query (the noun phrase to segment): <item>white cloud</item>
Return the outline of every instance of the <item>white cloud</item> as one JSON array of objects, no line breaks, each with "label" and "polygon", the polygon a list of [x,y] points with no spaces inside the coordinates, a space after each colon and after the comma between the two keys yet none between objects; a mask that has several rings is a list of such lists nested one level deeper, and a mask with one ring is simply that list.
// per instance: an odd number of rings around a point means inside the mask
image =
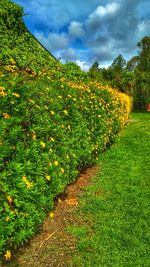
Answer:
[{"label": "white cloud", "polygon": [[[95,9],[98,4],[100,0],[88,0],[84,1],[78,0],[70,1],[72,0],[61,0],[63,1],[57,0],[32,0],[28,1],[20,0],[13,0],[16,2],[20,4],[25,7],[25,12],[29,14],[28,16],[30,20],[35,26],[37,22],[44,23],[47,27],[51,26],[56,29],[60,29],[63,26],[70,23],[70,21],[75,20],[80,17],[82,16],[87,17],[93,7]],[[34,22],[32,19],[34,16]]]},{"label": "white cloud", "polygon": [[150,20],[146,20],[142,21],[140,24],[139,22],[137,33],[137,42],[139,42],[144,36],[149,35],[150,35]]},{"label": "white cloud", "polygon": [[46,38],[42,32],[35,32],[34,34],[39,41],[48,49],[53,52],[53,51],[61,49],[63,49],[67,48],[69,44],[69,40],[68,38],[65,34],[61,33],[62,34],[54,33],[50,33]]},{"label": "white cloud", "polygon": [[77,64],[81,66],[81,68],[87,70],[89,67],[88,62],[94,63],[97,59],[101,66],[106,65],[121,53],[125,58],[129,55],[134,56],[137,52],[137,43],[146,35],[150,35],[150,0],[88,0],[84,1],[78,0],[74,1],[66,0],[32,0],[28,1],[20,0],[14,0],[14,1],[22,4],[25,8],[25,13],[29,13],[24,18],[29,28],[35,35],[40,42],[57,57],[61,57],[65,61],[77,61]]},{"label": "white cloud", "polygon": [[120,8],[121,8],[121,5],[119,3],[115,2],[111,3],[109,3],[104,6],[101,5],[97,7],[95,11],[90,14],[85,22],[87,31],[96,31],[101,29],[105,27],[105,25],[104,27],[105,21],[107,25],[107,20],[110,20],[114,18],[116,19]]},{"label": "white cloud", "polygon": [[114,47],[114,43],[112,39],[111,41],[107,42],[107,47],[106,45],[102,45],[98,46],[93,44],[92,48],[94,52],[98,55],[99,54],[108,54],[106,53],[111,54],[112,52],[113,48],[114,49],[113,45]]},{"label": "white cloud", "polygon": [[106,68],[106,69],[112,64],[112,60],[108,61],[104,61],[101,63],[100,63],[99,67],[102,68]]},{"label": "white cloud", "polygon": [[83,36],[85,33],[85,31],[82,23],[81,22],[73,21],[72,21],[68,28],[69,35],[70,35],[77,38]]},{"label": "white cloud", "polygon": [[115,2],[113,3],[108,4],[105,6],[98,6],[95,12],[89,16],[92,20],[92,17],[98,16],[102,17],[107,15],[110,14],[115,13],[119,8],[119,4]]},{"label": "white cloud", "polygon": [[80,65],[80,68],[86,72],[89,70],[90,66],[86,61],[76,60],[75,62],[79,67]]},{"label": "white cloud", "polygon": [[138,26],[138,31],[143,34],[144,34],[148,32],[150,33],[150,20],[145,20],[141,22]]},{"label": "white cloud", "polygon": [[142,21],[138,26],[138,28],[139,32],[143,32],[145,29],[145,25],[146,27],[145,22],[146,21]]},{"label": "white cloud", "polygon": [[66,61],[73,61],[77,59],[78,58],[77,51],[76,50],[72,48],[68,48],[68,49],[62,52],[62,58]]}]

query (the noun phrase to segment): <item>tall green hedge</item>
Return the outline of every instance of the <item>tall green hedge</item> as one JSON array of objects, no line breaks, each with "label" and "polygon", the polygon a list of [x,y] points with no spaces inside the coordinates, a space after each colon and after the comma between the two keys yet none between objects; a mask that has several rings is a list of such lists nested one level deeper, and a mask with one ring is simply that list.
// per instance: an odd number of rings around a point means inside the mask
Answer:
[{"label": "tall green hedge", "polygon": [[[105,86],[89,81],[86,74],[81,71],[78,67],[71,64],[65,65],[64,67],[42,48],[27,30],[21,18],[23,10],[19,6],[7,0],[3,0],[0,4],[0,29],[3,34],[2,42],[0,44],[0,77],[0,253],[1,259],[5,259],[9,260],[11,256],[11,251],[25,242],[37,231],[39,226],[47,215],[53,208],[54,199],[59,193],[63,192],[67,184],[76,179],[80,170],[84,167],[96,163],[99,155],[102,151],[112,144],[116,135],[123,127],[127,121],[131,106],[130,98],[124,94]],[[30,66],[31,72],[27,71]]]},{"label": "tall green hedge", "polygon": [[7,74],[1,77],[0,98],[0,176],[0,243],[0,252],[11,249],[21,244],[29,238],[37,229],[42,222],[46,215],[53,207],[53,201],[56,196],[64,190],[65,186],[76,178],[81,168],[95,163],[98,156],[104,149],[112,143],[117,133],[123,126],[127,119],[129,110],[129,101],[128,97],[112,90],[107,88],[98,89],[91,84],[87,85],[80,85],[66,82],[52,80],[48,77],[30,78],[19,75]]}]

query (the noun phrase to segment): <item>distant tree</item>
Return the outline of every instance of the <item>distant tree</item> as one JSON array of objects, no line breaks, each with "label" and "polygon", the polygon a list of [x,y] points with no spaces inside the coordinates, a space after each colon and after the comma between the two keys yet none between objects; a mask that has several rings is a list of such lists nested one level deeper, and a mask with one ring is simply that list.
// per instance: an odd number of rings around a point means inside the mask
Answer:
[{"label": "distant tree", "polygon": [[96,80],[99,80],[100,76],[99,78],[100,75],[98,74],[100,74],[99,69],[99,64],[96,60],[89,70],[88,75],[89,73],[89,77]]},{"label": "distant tree", "polygon": [[150,37],[146,36],[138,43],[139,51],[139,62],[135,70],[136,80],[135,102],[135,104],[136,108],[141,109],[145,109],[146,107],[146,106],[150,100]]},{"label": "distant tree", "polygon": [[111,65],[107,69],[103,68],[100,68],[98,62],[95,62],[89,70],[89,74],[90,78],[95,79],[98,81],[104,82],[116,87],[121,91],[133,96],[134,102],[134,109],[145,109],[147,104],[150,103],[150,36],[145,36],[137,45],[139,49],[138,55],[133,57],[127,62],[121,54],[116,57]]},{"label": "distant tree", "polygon": [[126,67],[127,71],[134,71],[137,66],[139,63],[139,56],[135,56],[131,58],[127,63]]},{"label": "distant tree", "polygon": [[131,96],[134,96],[135,85],[136,81],[136,77],[134,72],[133,71],[129,71],[125,70],[122,76],[121,83],[121,85],[122,91]]},{"label": "distant tree", "polygon": [[125,91],[122,85],[122,80],[125,70],[126,64],[126,60],[122,57],[124,56],[120,55],[116,57],[111,65],[108,69],[107,71],[107,75],[109,76],[111,83],[112,86],[116,87],[122,92],[124,92]]},{"label": "distant tree", "polygon": [[125,68],[126,64],[126,61],[121,54],[116,58],[115,58],[111,66],[111,67],[117,71],[121,71]]},{"label": "distant tree", "polygon": [[139,70],[144,71],[149,71],[150,73],[150,36],[145,36],[138,44],[139,49],[140,49],[139,53],[139,57],[140,61],[138,67]]}]

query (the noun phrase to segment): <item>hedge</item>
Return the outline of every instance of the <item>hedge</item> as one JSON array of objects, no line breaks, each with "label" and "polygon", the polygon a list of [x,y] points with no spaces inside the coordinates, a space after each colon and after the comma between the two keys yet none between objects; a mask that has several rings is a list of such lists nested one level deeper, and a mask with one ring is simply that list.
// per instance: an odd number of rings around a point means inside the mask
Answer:
[{"label": "hedge", "polygon": [[127,121],[131,106],[131,102],[128,96],[108,87],[93,83],[88,84],[71,82],[62,78],[59,80],[53,80],[50,76],[37,78],[14,74],[5,74],[1,75],[0,94],[0,177],[0,253],[6,257],[7,253],[21,245],[26,241],[34,234],[49,212],[52,211],[55,197],[65,190],[66,185],[75,180],[82,168],[96,163],[100,153],[112,144],[116,135],[124,126]]},{"label": "hedge", "polygon": [[96,163],[100,153],[113,143],[116,135],[126,124],[131,108],[131,100],[128,96],[108,87],[90,81],[88,75],[73,63],[69,63],[63,66],[36,41],[27,29],[22,20],[23,9],[9,0],[2,0],[0,6],[0,31],[2,38],[0,45],[0,156],[0,254],[1,260],[10,260],[12,252],[27,241],[37,231],[45,218],[54,209],[54,199],[62,192],[68,184],[76,179],[81,169]]}]

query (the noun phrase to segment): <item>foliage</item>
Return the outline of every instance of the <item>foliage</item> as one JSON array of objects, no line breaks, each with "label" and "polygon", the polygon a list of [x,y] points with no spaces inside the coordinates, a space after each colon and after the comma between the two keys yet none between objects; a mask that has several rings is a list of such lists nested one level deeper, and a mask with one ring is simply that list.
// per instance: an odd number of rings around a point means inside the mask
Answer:
[{"label": "foliage", "polygon": [[126,65],[126,61],[121,54],[115,59],[114,60],[111,66],[113,68],[117,71],[122,71],[122,70]]},{"label": "foliage", "polygon": [[145,109],[147,104],[150,103],[150,60],[150,37],[146,36],[138,44],[139,49],[140,47],[139,56],[139,62],[136,67],[134,72],[135,72],[136,78],[136,82],[135,89],[136,87],[135,94],[135,106],[139,109]]},{"label": "foliage", "polygon": [[23,9],[18,5],[8,0],[1,0],[0,7],[0,34],[1,38],[0,47],[0,64],[10,64],[15,63],[16,67],[29,70],[30,69],[35,71],[39,71],[43,67],[47,65],[48,68],[50,68],[54,65],[60,65],[58,61],[40,45],[37,41],[27,29],[22,19]]},{"label": "foliage", "polygon": [[126,122],[130,111],[130,101],[128,97],[110,88],[91,83],[87,85],[82,83],[75,83],[61,78],[59,81],[53,80],[50,76],[46,77],[33,78],[26,76],[8,74],[1,76],[1,81],[0,94],[1,98],[0,105],[0,143],[1,199],[0,229],[3,229],[1,233],[1,253],[5,248],[11,249],[12,245],[16,247],[21,243],[27,240],[35,231],[44,218],[46,213],[53,208],[53,200],[59,193],[63,191],[66,185],[76,178],[79,170],[84,166],[94,163],[99,153],[112,143],[116,135]]},{"label": "foliage", "polygon": [[[3,0],[0,11],[1,13],[1,31],[5,34],[1,44],[0,56],[1,60],[0,93],[0,173],[1,177],[0,184],[0,252],[5,258],[10,259],[12,249],[17,247],[29,239],[35,232],[44,219],[47,213],[52,210],[55,197],[64,190],[65,186],[76,178],[80,169],[88,165],[95,163],[100,153],[112,144],[117,133],[123,128],[127,121],[131,108],[131,101],[128,96],[117,91],[108,86],[104,86],[94,81],[89,81],[87,75],[83,72],[73,63],[69,63],[63,66],[44,50],[26,29],[21,18],[22,9],[9,1]],[[9,17],[7,21],[3,15],[4,6],[5,12]],[[12,20],[13,27],[9,27]]]},{"label": "foliage", "polygon": [[94,80],[96,79],[98,81],[100,78],[99,65],[100,64],[96,61],[91,67],[89,70],[89,74],[88,72],[90,78]]},{"label": "foliage", "polygon": [[150,37],[146,36],[137,44],[140,50],[138,56],[132,57],[127,63],[121,54],[116,58],[114,60],[111,66],[106,69],[104,68],[100,68],[99,65],[94,65],[98,63],[96,63],[92,66],[88,73],[89,77],[95,80],[99,81],[103,83],[109,83],[112,87],[117,88],[122,92],[126,93],[133,97],[134,108],[136,109],[145,110],[147,105],[150,101],[150,86],[149,88],[150,80]]},{"label": "foliage", "polygon": [[135,56],[133,57],[127,62],[126,69],[128,71],[133,72],[139,63],[139,56]]},{"label": "foliage", "polygon": [[83,72],[80,67],[73,62],[69,62],[63,65],[61,70],[62,76],[62,77],[65,76],[65,78],[70,80],[73,81],[78,81],[83,82],[81,81],[85,82],[89,80],[88,77],[87,73]]}]

